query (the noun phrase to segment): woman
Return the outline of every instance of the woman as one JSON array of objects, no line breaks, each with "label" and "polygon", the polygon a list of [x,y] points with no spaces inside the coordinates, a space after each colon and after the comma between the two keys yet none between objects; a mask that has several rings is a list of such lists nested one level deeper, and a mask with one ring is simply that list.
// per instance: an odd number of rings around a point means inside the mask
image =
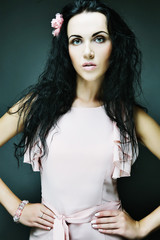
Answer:
[{"label": "woman", "polygon": [[22,201],[10,191],[4,183],[0,180],[0,202],[14,218],[14,221],[18,221],[28,226],[34,227],[30,236],[30,240],[39,239],[97,239],[121,239],[125,237],[129,239],[142,238],[159,226],[159,208],[145,218],[140,221],[135,221],[123,211],[117,192],[116,183],[116,178],[130,175],[130,169],[138,154],[137,139],[150,149],[160,159],[160,127],[153,119],[148,116],[135,100],[135,85],[139,85],[141,61],[140,52],[137,48],[134,34],[119,16],[114,11],[98,1],[77,1],[63,8],[62,12],[51,22],[54,28],[52,50],[45,70],[40,77],[40,81],[28,91],[26,95],[3,116],[0,121],[0,146],[4,144],[19,132],[23,132],[22,138],[16,149],[17,157],[24,154],[24,161],[32,164],[33,170],[41,172],[42,192],[42,204],[31,204],[26,201]]}]

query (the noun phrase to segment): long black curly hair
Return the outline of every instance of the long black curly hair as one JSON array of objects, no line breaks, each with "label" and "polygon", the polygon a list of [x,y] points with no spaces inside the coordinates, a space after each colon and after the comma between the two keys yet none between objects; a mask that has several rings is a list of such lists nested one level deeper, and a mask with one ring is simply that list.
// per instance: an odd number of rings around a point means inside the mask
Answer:
[{"label": "long black curly hair", "polygon": [[61,14],[63,14],[64,21],[60,33],[57,37],[53,37],[52,46],[47,63],[43,72],[39,77],[38,83],[28,89],[25,96],[19,105],[18,111],[21,117],[24,112],[24,128],[20,142],[16,145],[15,152],[16,157],[18,158],[24,154],[27,148],[31,149],[38,135],[42,145],[45,155],[47,150],[46,142],[46,138],[51,128],[55,126],[60,117],[71,109],[72,104],[76,97],[76,74],[69,56],[68,48],[67,25],[69,20],[74,16],[85,11],[90,12],[99,12],[105,15],[107,19],[107,25],[110,38],[112,42],[112,52],[110,58],[110,65],[100,88],[98,99],[104,103],[106,113],[112,121],[115,121],[120,130],[124,142],[126,134],[128,134],[134,150],[136,144],[134,120],[133,114],[135,105],[137,105],[135,93],[141,92],[140,80],[141,72],[141,53],[137,46],[137,43],[135,35],[120,16],[112,9],[100,1],[96,0],[76,0],[72,3],[69,3],[62,9]]}]

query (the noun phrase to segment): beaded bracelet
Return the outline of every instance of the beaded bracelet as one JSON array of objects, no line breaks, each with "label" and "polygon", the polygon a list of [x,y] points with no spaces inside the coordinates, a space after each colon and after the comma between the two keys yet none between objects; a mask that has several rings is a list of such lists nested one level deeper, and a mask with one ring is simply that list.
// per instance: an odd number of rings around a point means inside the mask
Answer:
[{"label": "beaded bracelet", "polygon": [[28,200],[23,200],[19,205],[14,216],[13,217],[13,221],[17,223],[18,223],[23,210],[26,204],[30,203],[29,202]]}]

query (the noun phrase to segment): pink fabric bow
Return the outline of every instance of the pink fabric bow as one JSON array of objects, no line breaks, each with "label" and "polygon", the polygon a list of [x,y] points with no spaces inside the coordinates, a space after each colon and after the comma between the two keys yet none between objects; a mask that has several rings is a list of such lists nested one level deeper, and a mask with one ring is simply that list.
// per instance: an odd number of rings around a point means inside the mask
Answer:
[{"label": "pink fabric bow", "polygon": [[58,13],[56,14],[56,18],[52,19],[51,23],[51,27],[55,28],[54,32],[53,30],[52,33],[54,36],[58,36],[60,32],[60,30],[64,20],[62,14]]},{"label": "pink fabric bow", "polygon": [[54,226],[52,230],[50,232],[52,233],[53,239],[58,240],[70,240],[70,237],[69,228],[67,224],[68,223],[80,224],[89,222],[94,219],[96,219],[94,215],[98,212],[100,211],[107,210],[121,210],[121,202],[119,201],[112,201],[106,202],[100,205],[93,206],[93,207],[82,210],[78,212],[76,212],[68,216],[62,215],[60,215],[56,209],[52,206],[51,206],[42,199],[43,204],[45,205],[53,211],[55,215]]}]

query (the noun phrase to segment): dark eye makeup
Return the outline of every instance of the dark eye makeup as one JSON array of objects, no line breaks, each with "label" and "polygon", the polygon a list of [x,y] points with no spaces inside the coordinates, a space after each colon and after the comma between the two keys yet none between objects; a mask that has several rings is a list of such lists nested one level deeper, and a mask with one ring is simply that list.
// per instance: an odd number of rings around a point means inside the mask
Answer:
[{"label": "dark eye makeup", "polygon": [[[102,35],[98,35],[94,37],[93,40],[95,42],[100,44],[101,43],[105,42],[107,39],[108,38]],[[76,46],[81,44],[83,40],[80,38],[73,38],[70,42],[70,44],[72,44]]]}]

